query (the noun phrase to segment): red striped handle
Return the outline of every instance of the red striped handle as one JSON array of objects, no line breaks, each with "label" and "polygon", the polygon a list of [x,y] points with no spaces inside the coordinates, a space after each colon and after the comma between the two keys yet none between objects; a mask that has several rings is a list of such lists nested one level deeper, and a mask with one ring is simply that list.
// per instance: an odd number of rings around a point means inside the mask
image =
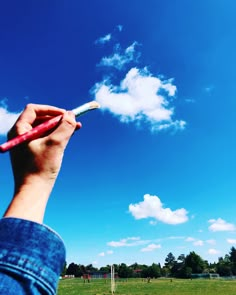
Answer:
[{"label": "red striped handle", "polygon": [[29,131],[14,138],[1,145],[0,146],[0,152],[5,152],[20,144],[24,142],[30,141],[34,139],[38,138],[43,135],[48,131],[57,126],[63,116],[59,115],[33,128]]}]

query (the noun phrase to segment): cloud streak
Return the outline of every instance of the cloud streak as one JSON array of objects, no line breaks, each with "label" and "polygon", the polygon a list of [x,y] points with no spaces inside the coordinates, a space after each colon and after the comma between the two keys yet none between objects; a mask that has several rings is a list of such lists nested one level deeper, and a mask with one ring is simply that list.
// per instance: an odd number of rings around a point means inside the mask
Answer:
[{"label": "cloud streak", "polygon": [[161,245],[159,244],[150,244],[146,247],[141,249],[140,251],[143,252],[151,252],[157,249],[160,249],[161,247]]},{"label": "cloud streak", "polygon": [[179,224],[188,221],[188,215],[187,217],[188,212],[183,208],[175,210],[174,211],[169,208],[164,208],[164,207],[159,197],[147,194],[145,195],[144,196],[144,201],[140,202],[136,204],[130,204],[129,207],[129,211],[133,216],[135,219],[154,218],[157,220],[167,224]]},{"label": "cloud streak", "polygon": [[118,241],[112,241],[107,243],[108,246],[115,247],[132,247],[146,244],[150,241],[145,240],[141,240],[140,237],[127,237],[129,238],[125,238]]}]

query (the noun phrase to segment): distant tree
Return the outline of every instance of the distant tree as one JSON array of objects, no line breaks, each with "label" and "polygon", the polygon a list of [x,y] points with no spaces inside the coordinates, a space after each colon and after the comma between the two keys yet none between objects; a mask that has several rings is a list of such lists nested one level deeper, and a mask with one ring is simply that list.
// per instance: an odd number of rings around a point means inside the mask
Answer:
[{"label": "distant tree", "polygon": [[228,265],[224,263],[218,263],[218,264],[216,268],[217,273],[221,276],[231,276],[232,274],[231,266],[228,263]]},{"label": "distant tree", "polygon": [[121,278],[127,278],[132,277],[133,271],[132,269],[128,267],[125,263],[121,263],[118,268],[118,276]]},{"label": "distant tree", "polygon": [[230,250],[229,257],[229,259],[231,263],[231,270],[233,275],[236,275],[236,248],[234,247],[233,246]]},{"label": "distant tree", "polygon": [[108,265],[104,267],[102,267],[98,270],[102,272],[105,273],[110,273],[111,271],[111,267],[112,266]]},{"label": "distant tree", "polygon": [[136,262],[128,267],[131,269],[132,269],[132,277],[145,277],[143,271],[143,270],[147,268],[148,266],[144,264],[139,264]]},{"label": "distant tree", "polygon": [[156,278],[160,277],[161,275],[161,269],[159,264],[157,264],[153,263],[149,268],[149,277]]},{"label": "distant tree", "polygon": [[170,252],[167,256],[165,260],[165,266],[169,268],[170,269],[172,268],[175,263],[175,256]]},{"label": "distant tree", "polygon": [[229,259],[231,263],[236,263],[236,248],[235,247],[231,247],[229,255]]},{"label": "distant tree", "polygon": [[184,264],[185,260],[186,259],[185,254],[180,254],[177,260],[178,262]]},{"label": "distant tree", "polygon": [[80,269],[79,265],[75,264],[76,263],[73,263],[69,264],[69,265],[66,271],[67,276],[68,275],[74,275],[76,277],[80,277],[82,274],[80,270]]},{"label": "distant tree", "polygon": [[135,270],[140,268],[140,265],[136,262],[128,267],[133,268],[131,269]]},{"label": "distant tree", "polygon": [[79,265],[79,270],[81,274],[80,276],[82,276],[82,275],[87,273],[86,268],[84,265]]},{"label": "distant tree", "polygon": [[96,269],[92,264],[90,264],[85,267],[86,273],[90,273],[93,272],[98,271],[97,267]]},{"label": "distant tree", "polygon": [[192,270],[192,268],[187,266],[184,266],[181,270],[179,274],[179,277],[184,278],[191,278]]},{"label": "distant tree", "polygon": [[168,277],[170,274],[170,269],[168,267],[164,266],[161,268],[161,276],[166,277]]},{"label": "distant tree", "polygon": [[61,273],[61,275],[62,277],[66,275],[67,267],[67,263],[65,262],[63,269]]},{"label": "distant tree", "polygon": [[193,251],[194,252],[190,252],[189,255],[186,256],[185,263],[185,267],[188,267],[192,269],[192,273],[202,273],[205,268],[206,268],[206,264],[204,260],[197,254]]}]

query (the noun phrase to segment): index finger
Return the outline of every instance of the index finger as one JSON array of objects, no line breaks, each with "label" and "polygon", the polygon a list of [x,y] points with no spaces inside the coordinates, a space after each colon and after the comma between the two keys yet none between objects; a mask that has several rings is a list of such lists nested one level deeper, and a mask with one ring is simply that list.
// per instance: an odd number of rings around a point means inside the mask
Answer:
[{"label": "index finger", "polygon": [[25,108],[24,110],[19,117],[17,121],[24,121],[30,124],[34,124],[33,123],[38,116],[55,116],[63,114],[67,111],[66,110],[56,107],[48,105],[30,104],[28,104]]},{"label": "index finger", "polygon": [[34,123],[37,119],[38,118],[43,116],[43,117],[47,116],[52,117],[64,114],[66,111],[63,109],[56,107],[48,105],[31,104],[27,104],[25,108],[8,134],[8,138],[12,138],[13,136],[22,134],[32,129]]}]

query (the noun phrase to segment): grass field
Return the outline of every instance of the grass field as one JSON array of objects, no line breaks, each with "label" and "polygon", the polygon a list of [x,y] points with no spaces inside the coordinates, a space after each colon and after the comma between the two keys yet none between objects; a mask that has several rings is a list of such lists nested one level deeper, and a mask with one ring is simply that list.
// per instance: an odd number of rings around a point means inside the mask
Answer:
[{"label": "grass field", "polygon": [[[193,295],[236,295],[236,281],[217,279],[219,280],[207,279],[184,280],[174,279],[172,281],[169,279],[161,279],[151,280],[151,283],[144,282],[140,279],[130,279],[127,281],[118,281],[116,284],[116,290],[115,294],[120,295]],[[111,295],[110,286],[110,281],[105,282],[103,279],[94,280],[89,283],[83,283],[83,280],[79,279],[63,279],[59,284],[58,295]]]}]

